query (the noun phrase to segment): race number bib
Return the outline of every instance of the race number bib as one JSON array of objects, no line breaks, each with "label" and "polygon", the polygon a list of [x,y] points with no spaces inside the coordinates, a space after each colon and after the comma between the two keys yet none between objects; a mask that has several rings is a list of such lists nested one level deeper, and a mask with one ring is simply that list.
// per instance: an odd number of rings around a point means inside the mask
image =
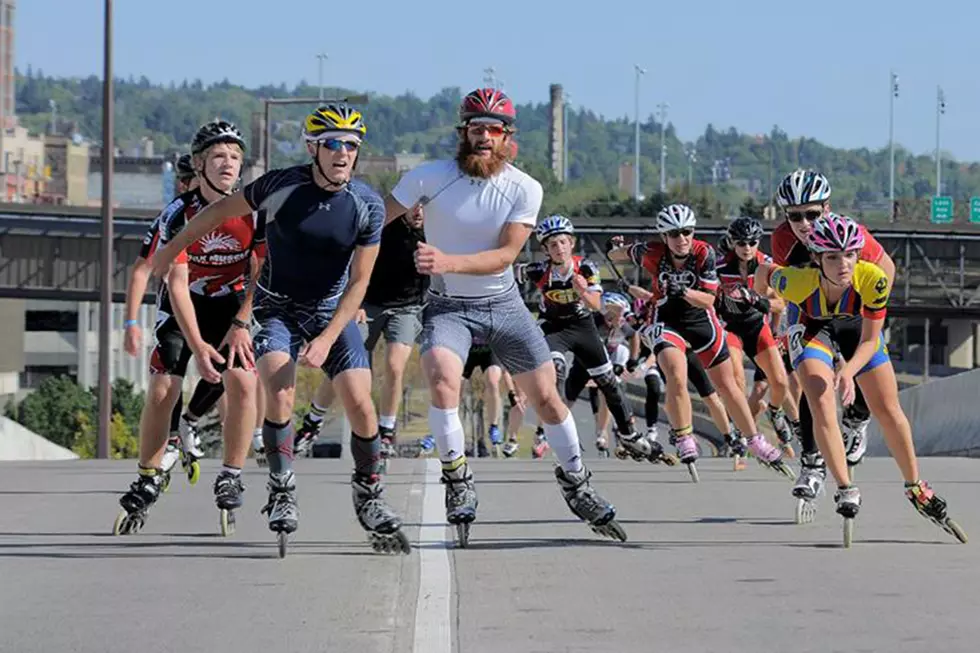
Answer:
[{"label": "race number bib", "polygon": [[802,356],[805,347],[804,336],[806,328],[804,324],[795,324],[787,329],[787,339],[789,350],[790,361],[795,362]]},{"label": "race number bib", "polygon": [[640,332],[641,338],[643,342],[649,349],[653,350],[656,343],[661,339],[663,331],[663,323],[657,322],[643,327]]}]

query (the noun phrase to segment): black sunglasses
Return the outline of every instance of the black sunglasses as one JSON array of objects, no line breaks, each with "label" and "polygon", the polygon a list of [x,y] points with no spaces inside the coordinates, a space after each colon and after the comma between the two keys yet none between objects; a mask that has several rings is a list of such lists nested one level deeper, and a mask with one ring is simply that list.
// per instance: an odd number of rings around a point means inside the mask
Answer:
[{"label": "black sunglasses", "polygon": [[752,240],[740,240],[735,242],[736,246],[746,247],[750,247],[757,246],[761,242],[757,239]]},{"label": "black sunglasses", "polygon": [[666,232],[667,236],[676,239],[682,236],[687,237],[693,236],[694,230],[690,228],[685,228],[683,229],[677,229]]},{"label": "black sunglasses", "polygon": [[786,216],[789,221],[795,223],[801,222],[805,218],[808,222],[813,222],[824,214],[822,209],[810,209],[812,210],[800,211],[786,211]]}]

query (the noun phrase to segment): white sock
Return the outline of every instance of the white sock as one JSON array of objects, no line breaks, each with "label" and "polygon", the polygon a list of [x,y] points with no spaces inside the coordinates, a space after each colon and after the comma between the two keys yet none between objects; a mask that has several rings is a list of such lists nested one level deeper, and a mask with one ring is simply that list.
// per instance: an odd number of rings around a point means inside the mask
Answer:
[{"label": "white sock", "polygon": [[258,427],[253,430],[253,439],[257,438],[261,439],[263,430],[262,427]]},{"label": "white sock", "polygon": [[543,425],[547,439],[563,470],[573,473],[581,472],[583,468],[580,445],[576,426],[571,411],[567,412],[566,418],[560,423],[555,425],[547,424]]},{"label": "white sock", "polygon": [[224,464],[222,468],[222,472],[235,476],[241,476],[241,468],[235,467]]},{"label": "white sock", "polygon": [[396,425],[396,416],[379,415],[379,426],[388,429],[395,429]]},{"label": "white sock", "polygon": [[429,423],[441,461],[445,463],[450,463],[464,456],[465,447],[463,427],[458,415],[458,409],[440,409],[430,405],[429,412]]}]

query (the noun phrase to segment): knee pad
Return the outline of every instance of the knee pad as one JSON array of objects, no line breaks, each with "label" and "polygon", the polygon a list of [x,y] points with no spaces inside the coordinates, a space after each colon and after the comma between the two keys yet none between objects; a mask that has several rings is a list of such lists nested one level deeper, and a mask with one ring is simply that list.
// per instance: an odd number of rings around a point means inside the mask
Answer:
[{"label": "knee pad", "polygon": [[617,386],[618,382],[617,376],[615,372],[615,365],[614,370],[603,373],[593,377],[592,378],[598,388],[615,387]]},{"label": "knee pad", "polygon": [[656,396],[662,396],[664,392],[664,381],[659,374],[649,374],[644,377],[647,392]]},{"label": "knee pad", "polygon": [[552,359],[555,367],[558,386],[559,388],[563,388],[568,376],[568,365],[564,355],[556,352],[552,352]]}]

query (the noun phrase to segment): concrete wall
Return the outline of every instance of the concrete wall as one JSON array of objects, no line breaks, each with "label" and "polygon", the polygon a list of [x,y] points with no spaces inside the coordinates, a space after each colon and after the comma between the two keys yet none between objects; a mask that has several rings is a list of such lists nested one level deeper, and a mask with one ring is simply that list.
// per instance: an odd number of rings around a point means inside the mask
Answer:
[{"label": "concrete wall", "polygon": [[[900,402],[911,424],[916,451],[919,456],[980,456],[980,414],[977,410],[977,403],[980,399],[980,368],[952,376],[933,380],[928,383],[912,387],[900,392]],[[877,421],[873,420],[869,430],[869,455],[882,456],[889,455]]]},{"label": "concrete wall", "polygon": [[0,417],[0,460],[73,460],[78,458],[76,453],[55,444],[25,428],[19,424],[5,417]]}]

